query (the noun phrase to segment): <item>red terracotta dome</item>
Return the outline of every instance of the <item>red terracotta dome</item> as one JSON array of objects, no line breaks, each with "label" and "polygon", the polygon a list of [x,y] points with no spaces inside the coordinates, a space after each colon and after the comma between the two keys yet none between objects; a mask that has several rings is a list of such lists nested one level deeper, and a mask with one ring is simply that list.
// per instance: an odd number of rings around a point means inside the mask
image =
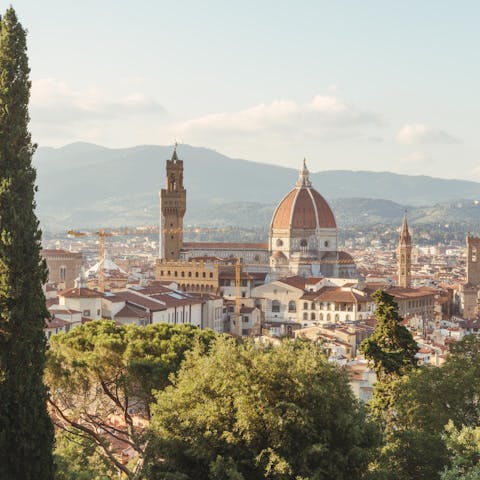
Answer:
[{"label": "red terracotta dome", "polygon": [[272,229],[287,229],[291,228],[298,229],[336,228],[336,223],[334,215],[327,201],[312,187],[308,177],[309,173],[304,162],[304,164],[295,188],[286,195],[279,204],[276,209],[273,216],[271,226]]}]

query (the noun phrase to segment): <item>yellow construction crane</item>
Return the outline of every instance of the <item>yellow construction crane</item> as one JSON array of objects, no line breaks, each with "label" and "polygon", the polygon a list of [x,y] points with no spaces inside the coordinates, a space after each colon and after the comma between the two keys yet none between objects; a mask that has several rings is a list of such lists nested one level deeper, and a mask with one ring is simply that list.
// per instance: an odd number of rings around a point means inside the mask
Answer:
[{"label": "yellow construction crane", "polygon": [[242,334],[241,304],[241,259],[237,256],[235,268],[236,286],[236,304],[237,326],[237,333],[240,338]]},{"label": "yellow construction crane", "polygon": [[100,231],[90,233],[84,232],[79,232],[74,230],[70,230],[66,233],[70,236],[76,237],[93,236],[98,236],[98,259],[99,263],[98,270],[98,290],[104,293],[105,289],[105,274],[102,262],[104,261],[105,253],[105,237],[109,237],[113,236],[113,233],[104,229],[98,230]]}]

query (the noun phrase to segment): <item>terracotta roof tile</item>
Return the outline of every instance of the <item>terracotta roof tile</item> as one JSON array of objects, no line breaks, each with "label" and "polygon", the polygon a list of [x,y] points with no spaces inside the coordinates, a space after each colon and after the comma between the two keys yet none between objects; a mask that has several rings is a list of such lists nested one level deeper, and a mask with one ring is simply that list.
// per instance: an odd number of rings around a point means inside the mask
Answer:
[{"label": "terracotta roof tile", "polygon": [[81,288],[75,287],[66,290],[59,293],[59,297],[60,296],[67,298],[100,298],[104,295],[102,293],[97,291],[86,288]]},{"label": "terracotta roof tile", "polygon": [[310,187],[304,187],[300,188],[295,188],[286,195],[277,206],[272,219],[271,228],[279,229],[298,228],[312,229],[319,228],[336,228],[336,223],[334,215],[327,201],[314,189]]}]

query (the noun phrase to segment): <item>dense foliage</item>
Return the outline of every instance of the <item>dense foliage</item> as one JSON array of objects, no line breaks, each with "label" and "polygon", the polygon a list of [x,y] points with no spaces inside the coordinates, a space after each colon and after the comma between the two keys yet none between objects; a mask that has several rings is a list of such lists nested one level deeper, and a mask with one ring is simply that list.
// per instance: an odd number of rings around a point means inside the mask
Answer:
[{"label": "dense foliage", "polygon": [[374,332],[370,337],[364,340],[360,346],[360,351],[366,359],[370,361],[377,376],[377,380],[371,404],[373,414],[384,423],[387,430],[391,429],[394,419],[396,397],[394,388],[397,381],[416,367],[417,361],[415,356],[418,351],[418,347],[409,330],[401,324],[402,320],[398,312],[398,307],[393,297],[384,291],[378,290],[372,296],[376,303],[375,315],[377,322]]},{"label": "dense foliage", "polygon": [[470,335],[451,347],[451,351],[442,367],[423,366],[403,377],[394,385],[395,407],[395,428],[385,436],[386,443],[377,458],[374,470],[379,474],[378,478],[410,480],[425,479],[438,479],[444,469],[449,467],[451,461],[455,465],[457,453],[451,439],[454,431],[480,427],[480,337]]},{"label": "dense foliage", "polygon": [[0,450],[2,457],[0,464],[0,479],[53,479],[53,463],[52,459],[53,429],[46,408],[46,390],[42,381],[46,345],[43,329],[47,313],[42,286],[46,279],[46,268],[40,257],[40,244],[41,234],[35,212],[35,185],[36,173],[31,162],[34,149],[28,129],[29,118],[28,109],[30,85],[25,31],[19,22],[13,9],[9,8],[0,22],[0,269]]},{"label": "dense foliage", "polygon": [[[89,443],[97,446],[98,454],[103,456],[117,469],[129,478],[138,478],[142,470],[146,440],[144,436],[145,426],[150,418],[150,403],[154,400],[153,389],[160,390],[169,384],[171,374],[177,371],[186,351],[196,346],[204,352],[215,335],[212,331],[203,331],[187,325],[179,326],[160,324],[140,328],[133,325],[119,326],[110,321],[90,322],[67,333],[52,337],[46,371],[46,381],[50,388],[49,402],[53,410],[56,425],[70,434],[88,438]],[[114,450],[119,445],[125,449],[131,447],[139,454],[133,467],[123,464]],[[146,421],[142,422],[134,421],[137,415]]]},{"label": "dense foliage", "polygon": [[[363,347],[378,373],[382,402],[372,403],[371,411],[353,398],[345,370],[328,362],[319,346],[304,340],[286,341],[276,346],[237,342],[233,339],[189,326],[153,325],[145,327],[119,326],[110,321],[91,322],[68,333],[52,337],[46,377],[51,388],[50,402],[56,412],[55,421],[60,428],[55,453],[58,480],[115,479],[120,471],[123,478],[185,480],[288,480],[355,479],[382,480],[479,480],[480,378],[480,336],[468,336],[452,346],[443,367],[417,366],[415,358],[416,345],[403,327],[392,299],[380,292],[375,295],[377,302],[378,328]],[[124,447],[135,453],[127,463],[120,454]]]},{"label": "dense foliage", "polygon": [[197,350],[188,356],[174,384],[158,394],[153,410],[148,478],[153,479],[296,479],[333,479],[360,478],[366,467],[375,438],[373,426],[366,420],[365,411],[353,397],[345,372],[327,362],[322,352],[314,344],[285,342],[275,348],[248,344],[237,346],[232,339],[219,339],[208,356],[204,356]]}]

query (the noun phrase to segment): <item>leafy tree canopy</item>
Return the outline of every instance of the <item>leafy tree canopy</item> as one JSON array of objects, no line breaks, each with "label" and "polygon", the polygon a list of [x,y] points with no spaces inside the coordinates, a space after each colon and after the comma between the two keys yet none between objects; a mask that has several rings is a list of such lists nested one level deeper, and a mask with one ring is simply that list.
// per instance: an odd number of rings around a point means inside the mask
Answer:
[{"label": "leafy tree canopy", "polygon": [[148,479],[210,479],[214,480],[269,479],[333,479],[360,478],[367,464],[370,449],[375,440],[374,427],[366,421],[364,410],[353,397],[346,373],[339,368],[328,363],[319,348],[307,343],[285,342],[277,347],[260,346],[248,343],[239,346],[231,339],[219,338],[207,356],[202,355],[198,348],[188,355],[173,385],[158,393],[153,412],[148,453]]},{"label": "leafy tree canopy", "polygon": [[[55,424],[71,433],[86,436],[97,445],[98,451],[129,478],[137,478],[143,462],[145,443],[143,433],[150,416],[150,404],[154,399],[152,389],[161,390],[170,383],[170,375],[178,369],[187,350],[197,345],[199,351],[205,351],[216,334],[212,331],[204,331],[188,325],[182,326],[160,324],[138,327],[133,325],[119,326],[113,322],[104,320],[88,323],[65,334],[60,334],[52,337],[47,359],[46,380],[50,390],[50,401],[55,417]],[[112,445],[120,443],[125,448],[132,447],[138,454],[138,465],[133,470],[118,461]],[[139,418],[146,421],[134,421]]]},{"label": "leafy tree canopy", "polygon": [[[454,464],[458,460],[454,442],[462,428],[477,428],[480,424],[480,337],[471,335],[452,345],[445,363],[442,367],[423,366],[398,380],[392,388],[395,401],[395,416],[394,429],[386,436],[387,442],[379,455],[374,469],[384,474],[387,479],[427,480],[439,478],[441,473],[450,463],[453,457]],[[458,466],[453,468],[445,479],[457,478],[452,472],[458,473]],[[446,424],[449,428],[450,438],[444,435]]]},{"label": "leafy tree canopy", "polygon": [[461,429],[457,429],[451,421],[446,428],[445,440],[448,450],[452,457],[452,465],[442,473],[441,480],[480,480],[480,426],[474,427],[463,426]]}]

